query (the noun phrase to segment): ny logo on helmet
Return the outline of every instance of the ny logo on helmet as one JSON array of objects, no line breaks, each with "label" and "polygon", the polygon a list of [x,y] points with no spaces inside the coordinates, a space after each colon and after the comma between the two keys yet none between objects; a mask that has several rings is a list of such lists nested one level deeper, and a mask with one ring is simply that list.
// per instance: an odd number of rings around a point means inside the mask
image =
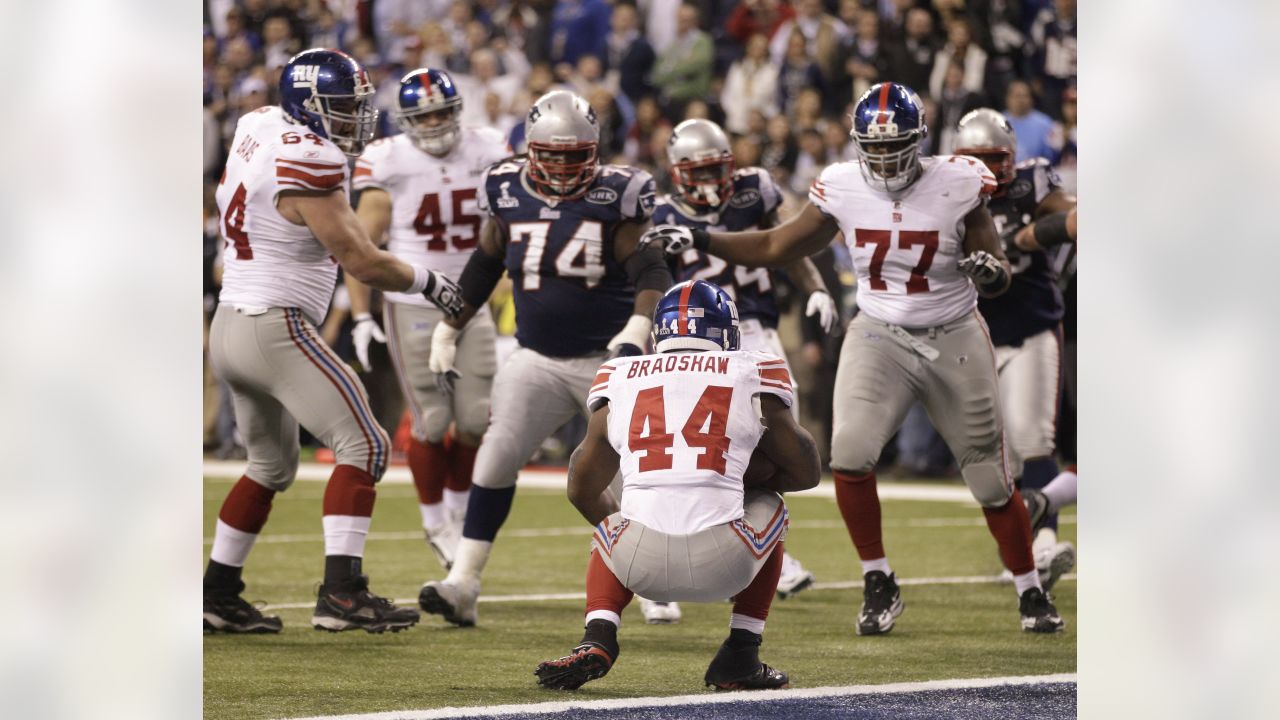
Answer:
[{"label": "ny logo on helmet", "polygon": [[292,73],[291,80],[293,83],[294,87],[314,87],[320,70],[319,66],[315,65],[297,65],[292,68]]}]

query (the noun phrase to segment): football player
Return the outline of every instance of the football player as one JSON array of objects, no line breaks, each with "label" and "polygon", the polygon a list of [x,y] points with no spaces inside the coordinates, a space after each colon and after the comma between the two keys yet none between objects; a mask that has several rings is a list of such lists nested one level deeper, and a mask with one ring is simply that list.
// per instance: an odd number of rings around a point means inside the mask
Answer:
[{"label": "football player", "polygon": [[[360,192],[356,214],[375,243],[389,233],[389,250],[399,258],[441,272],[456,281],[479,240],[482,219],[475,205],[483,169],[507,156],[505,139],[497,129],[459,126],[463,100],[448,72],[419,68],[400,80],[396,120],[403,134],[373,142],[357,160],[352,186]],[[494,323],[489,312],[478,312],[458,336],[456,363],[468,369],[448,395],[440,391],[428,366],[432,332],[444,314],[419,295],[392,293],[386,296],[384,316],[392,361],[413,422],[408,458],[419,501],[422,523],[428,544],[446,570],[451,566],[454,549],[460,535],[477,447],[488,421],[490,391],[496,367]],[[381,330],[369,311],[369,290],[348,276],[357,356],[367,369],[369,342],[381,338]],[[456,428],[451,443],[444,443],[451,422]]]},{"label": "football player", "polygon": [[432,335],[430,365],[447,387],[455,386],[472,368],[454,365],[459,335],[487,300],[505,269],[513,285],[518,347],[505,362],[494,380],[490,423],[479,449],[462,535],[447,579],[424,584],[418,601],[423,609],[459,626],[475,625],[481,574],[513,500],[517,474],[546,437],[576,414],[587,414],[586,399],[600,362],[608,355],[638,355],[649,338],[653,308],[672,281],[660,246],[636,252],[638,241],[648,227],[655,200],[654,179],[641,169],[598,163],[599,128],[595,113],[585,99],[568,91],[553,91],[538,98],[526,117],[527,157],[497,164],[484,172],[478,206],[487,216],[477,250],[470,257],[460,279],[465,305],[460,317],[437,324]]},{"label": "football player", "polygon": [[374,90],[362,66],[339,51],[311,49],[294,56],[283,69],[279,85],[281,105],[263,107],[239,119],[227,166],[216,195],[227,250],[219,306],[210,329],[211,360],[232,391],[236,420],[248,447],[248,467],[221,507],[204,582],[204,628],[230,632],[280,632],[280,619],[264,615],[241,598],[243,565],[269,513],[273,497],[293,483],[299,460],[299,422],[333,451],[337,459],[322,500],[326,566],[311,624],[332,631],[360,628],[370,632],[405,629],[418,622],[417,610],[398,608],[371,591],[360,569],[378,482],[384,471],[390,445],[386,433],[374,420],[364,388],[352,370],[320,339],[314,327],[325,317],[335,287],[338,265],[365,283],[384,290],[424,296],[447,314],[461,311],[460,290],[446,275],[405,262],[373,246],[347,199],[347,158],[358,156],[372,135],[378,113],[370,101]]},{"label": "football player", "polygon": [[976,310],[977,295],[996,296],[1008,290],[1011,272],[983,199],[998,188],[995,178],[982,162],[961,155],[920,158],[919,148],[926,132],[921,101],[911,88],[888,81],[871,87],[854,107],[852,136],[859,160],[829,165],[811,187],[808,202],[798,215],[776,228],[756,232],[718,233],[673,226],[654,228],[641,242],[661,243],[670,255],[693,247],[747,266],[778,266],[821,250],[837,232],[842,232],[857,270],[859,312],[844,339],[836,379],[832,461],[838,503],[864,570],[864,597],[856,632],[865,635],[889,632],[903,609],[900,591],[884,550],[874,468],[882,449],[914,402],[920,401],[961,466],[965,482],[982,508],[1004,564],[1013,572],[1023,630],[1053,633],[1064,625],[1041,587],[1032,554],[1029,518],[1007,467],[994,353],[985,324]]},{"label": "football player", "polygon": [[[732,232],[775,227],[783,195],[767,171],[757,167],[736,168],[729,139],[718,125],[702,118],[683,121],[673,129],[666,149],[674,192],[658,199],[653,218],[654,225],[675,224],[698,229]],[[675,281],[704,280],[717,284],[734,299],[741,315],[741,339],[743,349],[765,351],[785,360],[787,356],[777,335],[778,309],[774,292],[777,282],[770,268],[746,268],[692,248],[671,259]],[[824,331],[829,331],[840,315],[815,266],[805,257],[785,267],[788,276],[807,294],[806,315],[818,315]],[[814,582],[814,576],[789,554],[784,554],[782,575],[777,587],[782,599],[801,591]],[[646,598],[640,602],[647,618],[654,613]],[[798,418],[798,402],[791,409]]]},{"label": "football player", "polygon": [[[821,471],[815,442],[789,412],[795,396],[784,360],[765,351],[740,351],[738,311],[724,289],[700,280],[676,284],[660,301],[654,319],[655,354],[607,361],[600,367],[588,400],[592,412],[586,438],[570,459],[568,497],[595,529],[586,578],[587,596],[584,637],[568,656],[541,663],[534,672],[542,686],[570,691],[607,674],[619,655],[617,635],[622,611],[636,592],[658,600],[706,602],[734,598],[729,634],[705,673],[704,683],[719,690],[786,688],[788,675],[759,661],[758,649],[782,566],[783,543],[790,520],[780,493],[816,487]],[[608,485],[620,469],[622,476],[621,510],[615,511]]]},{"label": "football player", "polygon": [[[1059,474],[1054,455],[1059,396],[1062,383],[1062,349],[1061,326],[1064,308],[1054,263],[1044,249],[1019,249],[1015,237],[1030,224],[1051,250],[1070,240],[1066,235],[1065,216],[1075,203],[1063,190],[1049,162],[1039,157],[1015,165],[1016,136],[1006,117],[994,110],[981,108],[964,115],[958,126],[954,152],[980,159],[996,177],[997,188],[986,201],[1013,272],[1009,290],[1000,296],[979,298],[978,306],[989,328],[994,346],[1011,466],[1023,491],[1042,489]],[[1033,539],[1033,552],[1046,591],[1074,565],[1075,549],[1071,543],[1056,541],[1057,514],[1050,513]]]}]

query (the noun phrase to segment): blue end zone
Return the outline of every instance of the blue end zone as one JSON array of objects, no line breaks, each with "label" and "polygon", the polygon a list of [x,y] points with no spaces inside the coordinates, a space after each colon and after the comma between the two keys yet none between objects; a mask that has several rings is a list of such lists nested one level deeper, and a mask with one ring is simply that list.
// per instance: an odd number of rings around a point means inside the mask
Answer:
[{"label": "blue end zone", "polygon": [[[712,720],[723,717],[772,719],[843,720],[931,719],[943,717],[961,720],[987,720],[991,718],[1050,719],[1077,717],[1077,688],[1075,683],[1049,684],[1000,686],[981,688],[892,693],[880,695],[869,694],[717,704],[615,709],[577,709],[552,713],[504,715],[503,720],[615,720],[624,717],[630,720]],[[571,695],[559,699],[572,701]]]}]

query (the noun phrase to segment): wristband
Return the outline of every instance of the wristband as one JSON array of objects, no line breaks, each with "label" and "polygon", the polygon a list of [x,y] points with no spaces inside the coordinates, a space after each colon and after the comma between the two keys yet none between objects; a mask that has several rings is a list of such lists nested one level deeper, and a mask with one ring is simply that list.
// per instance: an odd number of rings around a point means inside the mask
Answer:
[{"label": "wristband", "polygon": [[405,294],[420,294],[426,290],[431,283],[431,272],[428,270],[419,266],[411,265],[413,272],[413,280],[411,285],[405,290]]},{"label": "wristband", "polygon": [[709,252],[710,234],[706,230],[699,228],[694,228],[691,233],[694,247],[698,250],[705,253]]},{"label": "wristband", "polygon": [[352,318],[353,322],[358,324],[359,323],[373,320],[371,313],[367,312],[364,312],[353,315]]}]

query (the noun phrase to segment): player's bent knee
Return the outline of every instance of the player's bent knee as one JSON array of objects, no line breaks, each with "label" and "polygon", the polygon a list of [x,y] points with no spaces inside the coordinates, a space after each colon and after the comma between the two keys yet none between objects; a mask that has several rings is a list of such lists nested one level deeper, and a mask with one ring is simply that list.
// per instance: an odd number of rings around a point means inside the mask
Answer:
[{"label": "player's bent knee", "polygon": [[478,439],[482,437],[487,429],[489,413],[487,405],[483,408],[483,412],[467,412],[459,415],[456,422],[458,434],[472,437]]},{"label": "player's bent knee", "polygon": [[452,419],[450,413],[446,411],[425,411],[419,423],[421,435],[417,440],[433,444],[438,444],[442,442],[447,432]]},{"label": "player's bent knee", "polygon": [[999,461],[972,463],[962,468],[962,475],[975,500],[982,506],[988,508],[997,508],[1003,506],[1009,499],[1012,493],[1012,489],[1006,482],[1006,477]]},{"label": "player's bent knee", "polygon": [[250,462],[245,474],[260,485],[276,492],[283,492],[291,486],[296,476],[299,464],[298,455],[295,451],[291,457],[275,463],[260,463]]},{"label": "player's bent knee", "polygon": [[833,443],[831,454],[831,465],[833,469],[838,469],[842,472],[850,474],[862,475],[871,472],[877,463],[881,449],[863,441],[853,441],[837,444],[838,440]]}]

